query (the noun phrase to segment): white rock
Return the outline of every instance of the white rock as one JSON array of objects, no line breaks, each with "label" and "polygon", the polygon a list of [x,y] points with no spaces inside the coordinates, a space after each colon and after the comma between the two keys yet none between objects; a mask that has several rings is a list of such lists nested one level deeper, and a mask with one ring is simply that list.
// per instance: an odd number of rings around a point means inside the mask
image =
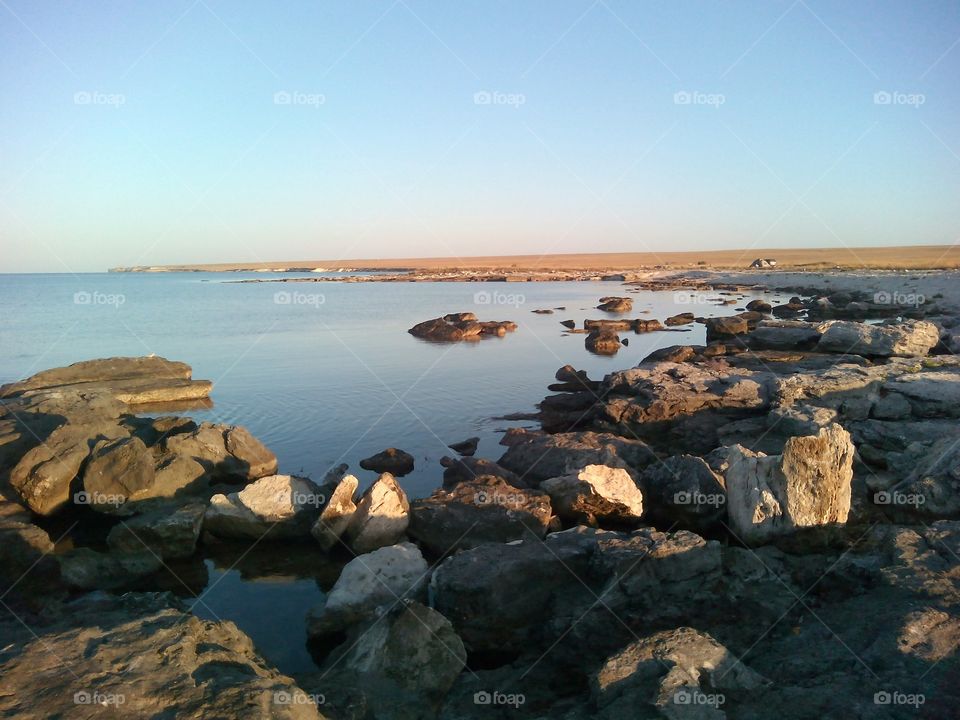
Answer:
[{"label": "white rock", "polygon": [[337,545],[350,523],[357,508],[353,498],[359,483],[357,478],[352,475],[345,475],[336,485],[326,506],[311,529],[311,533],[324,550],[329,550]]},{"label": "white rock", "polygon": [[577,521],[584,518],[605,519],[632,521],[639,520],[643,512],[643,494],[629,473],[624,469],[601,465],[588,465],[578,472],[546,480],[541,483],[541,489],[549,495],[558,514],[566,519]]},{"label": "white rock", "polygon": [[228,538],[259,538],[268,532],[274,537],[302,537],[309,534],[311,525],[318,515],[324,499],[317,485],[308,479],[286,475],[274,475],[259,479],[238,492],[227,495],[219,494],[213,496],[204,517],[204,529],[216,536]]},{"label": "white rock", "polygon": [[911,320],[896,324],[870,324],[848,321],[835,322],[826,327],[817,345],[819,351],[882,357],[898,356],[904,357],[925,356],[939,341],[939,331],[935,324],[925,321]]},{"label": "white rock", "polygon": [[367,553],[379,548],[395,544],[403,539],[409,523],[409,502],[405,493],[390,473],[383,473],[373,485],[364,492],[345,532],[349,544],[355,553]]}]

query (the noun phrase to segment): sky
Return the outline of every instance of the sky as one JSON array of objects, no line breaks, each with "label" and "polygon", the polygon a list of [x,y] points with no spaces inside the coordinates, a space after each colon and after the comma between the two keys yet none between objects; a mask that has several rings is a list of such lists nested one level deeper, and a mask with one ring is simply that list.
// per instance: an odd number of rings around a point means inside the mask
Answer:
[{"label": "sky", "polygon": [[1,0],[0,19],[0,272],[88,272],[119,266],[181,263],[750,248],[955,244],[960,231],[960,2],[944,1],[690,0],[351,0],[269,3],[234,0],[172,0],[162,3]]}]

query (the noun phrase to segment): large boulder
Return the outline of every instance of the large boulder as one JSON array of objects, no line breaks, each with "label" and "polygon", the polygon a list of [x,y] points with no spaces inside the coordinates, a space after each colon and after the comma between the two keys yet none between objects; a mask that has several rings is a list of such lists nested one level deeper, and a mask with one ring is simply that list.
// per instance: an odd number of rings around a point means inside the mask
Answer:
[{"label": "large boulder", "polygon": [[707,340],[723,339],[747,333],[750,329],[746,319],[736,316],[727,316],[725,317],[709,318],[705,321],[707,332]]},{"label": "large boulder", "polygon": [[656,460],[656,456],[646,443],[608,433],[576,432],[551,434],[512,428],[500,441],[509,448],[498,461],[500,465],[517,474],[522,482],[536,484],[550,478],[569,474],[592,464],[624,468],[638,474],[648,465]]},{"label": "large boulder", "polygon": [[102,440],[113,440],[127,437],[126,430],[110,420],[92,423],[66,424],[56,429],[41,443],[26,453],[10,472],[10,485],[33,512],[42,515],[50,515],[73,503],[72,491],[79,488],[74,482],[95,444]]},{"label": "large boulder", "polygon": [[625,525],[636,524],[643,514],[643,495],[630,473],[621,468],[590,464],[576,472],[546,480],[540,486],[548,495],[559,516],[567,522],[590,525],[615,524]]},{"label": "large boulder", "polygon": [[550,499],[545,494],[512,486],[499,476],[483,475],[473,479],[460,482],[450,490],[438,489],[429,497],[413,501],[410,511],[409,534],[433,554],[441,556],[462,549],[471,548],[486,542],[509,542],[527,537],[542,538],[546,533],[552,515]]},{"label": "large boulder", "polygon": [[359,483],[357,478],[352,475],[344,475],[336,484],[317,520],[311,529],[311,533],[323,549],[329,551],[340,543],[340,539],[349,525],[357,508],[354,499]]},{"label": "large boulder", "polygon": [[218,494],[212,497],[204,517],[204,529],[213,535],[224,538],[260,538],[268,534],[273,538],[307,537],[320,512],[325,500],[320,488],[309,479],[286,475],[275,475],[259,479],[241,490],[228,495]]},{"label": "large boulder", "polygon": [[402,450],[390,447],[359,462],[361,468],[379,473],[389,473],[395,476],[400,477],[411,473],[414,469],[414,460],[413,456]]},{"label": "large boulder", "polygon": [[124,512],[126,503],[152,486],[155,476],[154,458],[142,440],[136,437],[126,437],[111,441],[101,441],[95,447],[85,467],[83,475],[83,487],[87,502],[92,509],[110,514]]},{"label": "large boulder", "polygon": [[[159,459],[162,464],[171,454],[194,460],[202,466],[211,481],[239,482],[243,483],[277,473],[277,457],[243,427],[209,423],[204,422],[193,432],[171,435],[162,442],[164,452]],[[177,488],[164,488],[176,492]]]},{"label": "large boulder", "polygon": [[396,544],[404,538],[409,522],[409,502],[406,494],[390,473],[384,473],[362,495],[345,532],[347,543],[355,553],[367,553],[382,547]]},{"label": "large boulder", "polygon": [[653,705],[662,716],[675,720],[721,720],[727,716],[722,709],[726,700],[725,693],[740,691],[762,691],[769,684],[767,680],[742,663],[735,655],[709,635],[687,626],[640,638],[606,660],[593,679],[593,691],[598,707],[604,710],[604,717],[634,717],[638,707]]},{"label": "large boulder", "polygon": [[206,506],[200,502],[193,502],[174,508],[162,508],[122,521],[112,528],[107,538],[107,543],[112,552],[130,554],[142,552],[146,550],[165,560],[190,557],[194,554],[203,523]]},{"label": "large boulder", "polygon": [[465,666],[466,654],[463,644],[449,621],[436,611],[416,601],[404,600],[382,616],[351,629],[345,641],[328,656],[317,679],[317,686],[323,693],[326,703],[337,709],[342,705],[357,706],[356,695],[360,696],[374,717],[383,718],[435,717],[440,702]]},{"label": "large boulder", "polygon": [[822,352],[834,352],[883,357],[898,356],[902,357],[925,356],[940,340],[939,330],[933,323],[919,320],[909,320],[900,323],[888,324],[870,324],[848,321],[838,321],[831,323],[824,331],[817,345],[817,349]]},{"label": "large boulder", "polygon": [[585,346],[587,350],[595,354],[606,355],[614,355],[619,351],[622,345],[619,336],[615,331],[602,329],[591,331],[585,338]]},{"label": "large boulder", "polygon": [[118,597],[99,593],[88,595],[66,606],[61,619],[44,626],[35,625],[31,635],[5,649],[0,677],[0,714],[5,717],[97,719],[107,717],[248,718],[258,720],[321,720],[313,701],[290,679],[269,666],[257,652],[252,641],[231,622],[212,622],[196,617],[170,595],[133,593]]},{"label": "large boulder", "polygon": [[765,542],[778,535],[792,532],[799,528],[845,523],[850,510],[854,449],[849,433],[836,423],[814,435],[793,437],[788,440],[781,455],[770,456],[752,452],[740,446],[731,447],[727,454],[727,468],[724,475],[726,487],[728,516],[732,530],[741,541],[756,544]]},{"label": "large boulder", "polygon": [[429,572],[429,568],[420,551],[414,544],[402,543],[397,545],[382,548],[356,557],[345,566],[335,584],[324,600],[323,604],[312,609],[308,618],[308,634],[312,637],[320,637],[343,631],[353,625],[372,619],[382,610],[395,606],[403,599],[423,599]]},{"label": "large boulder", "polygon": [[690,455],[676,455],[651,464],[643,473],[641,484],[647,503],[649,516],[669,524],[675,523],[680,527],[698,532],[714,528],[726,515],[726,493],[722,476],[715,472],[703,458]]}]

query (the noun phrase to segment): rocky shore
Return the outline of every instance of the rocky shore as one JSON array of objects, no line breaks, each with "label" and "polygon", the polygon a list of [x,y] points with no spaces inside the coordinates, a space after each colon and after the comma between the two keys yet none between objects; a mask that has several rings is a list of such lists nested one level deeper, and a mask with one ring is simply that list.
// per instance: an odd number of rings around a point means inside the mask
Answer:
[{"label": "rocky shore", "polygon": [[[960,373],[958,312],[947,293],[906,308],[860,290],[795,284],[782,305],[758,303],[718,319],[683,313],[663,321],[668,328],[699,321],[707,326],[707,343],[660,349],[638,365],[594,379],[570,366],[561,368],[538,410],[539,429],[508,429],[500,458],[475,458],[476,438],[450,444],[460,457],[443,458],[442,484],[428,497],[410,499],[398,479],[413,468],[413,457],[390,447],[360,464],[377,477],[368,485],[341,465],[319,479],[280,474],[276,456],[241,426],[194,422],[182,407],[206,399],[212,388],[181,363],[155,357],[96,360],[43,372],[0,389],[0,634],[0,713],[6,717],[531,718],[953,718],[960,698]],[[322,603],[294,621],[317,662],[317,671],[290,678],[268,665],[245,634],[230,622],[200,620],[158,582],[176,561],[197,557],[205,547],[231,544],[264,552],[314,554],[343,566]],[[413,335],[449,341],[509,331],[456,313],[433,321]],[[658,320],[608,319],[584,322],[585,342],[621,342],[618,333],[663,330]],[[742,278],[702,283],[720,305],[736,299]],[[622,290],[687,287],[691,278],[642,280]],[[630,313],[630,297],[602,297],[601,313]]]}]

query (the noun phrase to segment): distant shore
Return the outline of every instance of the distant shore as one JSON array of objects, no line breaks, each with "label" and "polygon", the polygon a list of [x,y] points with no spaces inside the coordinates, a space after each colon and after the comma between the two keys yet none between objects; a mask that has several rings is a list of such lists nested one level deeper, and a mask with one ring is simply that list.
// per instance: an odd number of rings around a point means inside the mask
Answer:
[{"label": "distant shore", "polygon": [[600,253],[500,256],[471,257],[313,260],[115,267],[109,272],[347,272],[373,272],[417,275],[423,273],[498,273],[508,276],[527,273],[544,274],[563,272],[603,272],[675,269],[746,269],[755,259],[773,259],[778,269],[809,270],[844,269],[960,269],[960,245],[855,248],[767,249],[712,250],[675,252]]}]

